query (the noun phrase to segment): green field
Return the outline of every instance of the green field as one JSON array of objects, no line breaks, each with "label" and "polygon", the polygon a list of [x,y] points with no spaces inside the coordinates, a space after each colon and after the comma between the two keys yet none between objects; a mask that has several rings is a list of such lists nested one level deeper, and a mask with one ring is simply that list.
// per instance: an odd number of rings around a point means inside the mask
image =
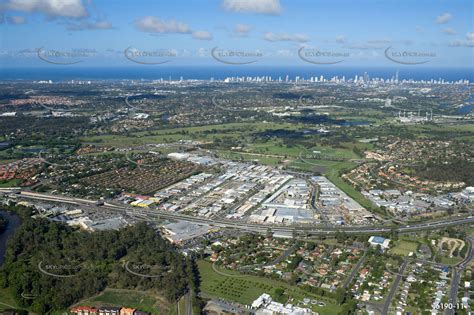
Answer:
[{"label": "green field", "polygon": [[266,130],[282,129],[293,130],[298,128],[298,125],[286,123],[235,123],[178,128],[172,128],[150,131],[129,133],[131,135],[105,135],[88,137],[84,137],[79,140],[83,143],[88,143],[120,147],[137,146],[146,144],[175,142],[181,140],[192,140],[211,141],[218,138],[229,137],[237,139],[241,139],[244,135],[257,132],[262,132]]},{"label": "green field", "polygon": [[464,259],[460,257],[451,257],[441,256],[441,262],[442,264],[451,265],[455,265],[462,261]]},{"label": "green field", "polygon": [[186,302],[184,297],[182,297],[178,302],[171,312],[173,313],[171,314],[182,315],[186,315]]},{"label": "green field", "polygon": [[275,299],[275,289],[280,288],[285,289],[285,295],[294,300],[288,302],[295,305],[305,298],[310,298],[327,303],[324,307],[312,306],[313,310],[325,315],[338,314],[340,308],[333,300],[311,294],[299,288],[280,281],[267,278],[250,275],[243,275],[239,273],[226,270],[218,270],[225,274],[215,272],[212,267],[211,263],[204,261],[199,261],[198,264],[202,282],[201,289],[205,294],[215,297],[219,297],[243,304],[249,305],[259,296],[263,293],[268,293]]},{"label": "green field", "polygon": [[416,253],[419,244],[417,242],[413,242],[405,240],[398,240],[395,245],[390,251],[391,254],[406,256],[411,252]]},{"label": "green field", "polygon": [[337,148],[329,146],[316,146],[306,151],[303,153],[308,154],[319,154],[324,157],[330,158],[351,159],[356,159],[358,158],[357,154],[354,153],[352,149],[350,149],[343,147],[337,147]]},{"label": "green field", "polygon": [[7,288],[0,288],[0,312],[2,312],[8,309],[19,309],[9,289]]},{"label": "green field", "polygon": [[228,150],[216,150],[219,157],[227,159],[243,161],[255,161],[261,164],[270,165],[274,166],[282,163],[283,159],[283,155],[281,158],[277,157],[269,156],[264,156],[257,153],[256,154],[243,152],[236,152]]},{"label": "green field", "polygon": [[409,125],[408,124],[407,129],[418,132],[423,131],[431,132],[434,131],[449,133],[450,132],[474,132],[474,125],[471,123],[466,123],[464,124],[450,124],[452,125],[444,124],[446,125],[440,124],[427,124],[413,125]]},{"label": "green field", "polygon": [[340,169],[350,168],[356,165],[352,162],[344,161],[335,161],[320,159],[309,159],[305,158],[303,162],[301,159],[296,159],[288,165],[291,167],[298,168],[304,171],[311,171],[317,169],[324,169],[324,173],[328,172],[328,170],[334,170],[337,174]]},{"label": "green field", "polygon": [[470,142],[474,141],[473,132],[474,134],[474,124],[470,123],[466,123],[464,124],[435,124],[410,125],[405,128],[411,132],[418,137],[423,137],[428,138],[436,134],[446,136],[444,137],[450,138],[455,137],[459,141],[466,141]]},{"label": "green field", "polygon": [[107,289],[100,294],[77,303],[77,305],[92,306],[92,307],[105,306],[121,306],[135,308],[141,311],[151,312],[153,314],[169,314],[172,307],[164,298],[150,292],[131,290]]},{"label": "green field", "polygon": [[466,232],[469,234],[467,235],[474,236],[474,226],[470,225],[471,226],[467,227]]},{"label": "green field", "polygon": [[302,149],[297,146],[288,147],[284,145],[281,141],[277,140],[271,140],[264,143],[252,143],[246,145],[246,149],[250,152],[257,153],[274,155],[278,155],[284,158],[285,156],[290,157],[297,157]]},{"label": "green field", "polygon": [[[312,170],[312,164],[320,164],[326,167],[337,167],[342,161],[337,161],[337,159],[350,160],[359,158],[351,149],[345,147],[337,148],[330,146],[318,146],[308,149],[301,146],[285,146],[282,141],[273,139],[263,143],[255,143],[247,144],[243,149],[238,151],[222,150],[218,150],[222,157],[245,160],[257,160],[263,164],[276,165],[285,160],[291,160],[290,166],[296,167],[305,170]],[[307,156],[318,155],[320,160],[309,159],[310,163],[305,163],[300,160],[300,155]],[[319,152],[314,154],[314,151]]]},{"label": "green field", "polygon": [[24,180],[18,179],[13,179],[6,181],[0,180],[0,188],[9,187],[16,187],[20,185],[23,181]]}]

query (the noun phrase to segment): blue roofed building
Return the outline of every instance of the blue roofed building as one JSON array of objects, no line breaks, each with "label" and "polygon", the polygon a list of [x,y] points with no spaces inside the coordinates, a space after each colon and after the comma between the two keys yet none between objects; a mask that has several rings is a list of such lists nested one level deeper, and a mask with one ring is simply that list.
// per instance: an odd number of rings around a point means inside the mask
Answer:
[{"label": "blue roofed building", "polygon": [[375,246],[380,245],[383,250],[387,249],[388,248],[390,243],[390,239],[385,238],[380,236],[371,236],[368,241],[373,246]]}]

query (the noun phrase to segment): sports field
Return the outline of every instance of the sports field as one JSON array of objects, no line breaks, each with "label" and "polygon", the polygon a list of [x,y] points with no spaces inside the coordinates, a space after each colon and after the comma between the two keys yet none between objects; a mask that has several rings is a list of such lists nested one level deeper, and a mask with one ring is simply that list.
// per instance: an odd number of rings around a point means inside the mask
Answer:
[{"label": "sports field", "polygon": [[406,256],[411,252],[416,253],[419,244],[417,242],[413,242],[405,240],[398,240],[395,245],[390,251],[390,253],[397,255]]},{"label": "sports field", "polygon": [[220,297],[243,304],[249,305],[259,296],[263,293],[268,293],[275,299],[275,290],[279,288],[285,290],[285,295],[289,303],[296,305],[305,298],[310,298],[318,301],[322,301],[326,304],[323,308],[316,305],[310,305],[313,310],[325,315],[339,314],[340,308],[333,300],[308,293],[296,286],[292,286],[284,282],[267,278],[250,275],[245,275],[227,270],[217,269],[213,269],[213,265],[209,262],[205,261],[199,261],[198,264],[201,277],[201,289],[205,294],[216,297]]}]

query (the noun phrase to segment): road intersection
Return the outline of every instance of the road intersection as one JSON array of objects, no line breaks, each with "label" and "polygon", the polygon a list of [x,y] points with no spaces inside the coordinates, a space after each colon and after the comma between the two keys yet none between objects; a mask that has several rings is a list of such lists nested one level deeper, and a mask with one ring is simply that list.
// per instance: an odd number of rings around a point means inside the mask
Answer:
[{"label": "road intersection", "polygon": [[441,220],[421,223],[417,223],[412,225],[396,225],[346,226],[326,226],[292,225],[287,226],[267,225],[243,222],[218,218],[213,219],[154,209],[138,208],[107,202],[103,203],[97,200],[93,200],[71,197],[46,194],[36,193],[15,188],[0,189],[0,193],[6,194],[16,198],[45,201],[91,207],[95,206],[105,208],[108,210],[126,214],[140,220],[151,221],[158,219],[168,219],[179,220],[225,228],[232,228],[262,233],[266,233],[269,229],[273,232],[287,233],[299,236],[331,235],[339,232],[343,232],[349,234],[376,234],[394,232],[404,233],[417,232],[423,230],[431,230],[442,229],[451,226],[474,223],[474,217],[470,215],[469,216],[459,217],[452,216]]}]

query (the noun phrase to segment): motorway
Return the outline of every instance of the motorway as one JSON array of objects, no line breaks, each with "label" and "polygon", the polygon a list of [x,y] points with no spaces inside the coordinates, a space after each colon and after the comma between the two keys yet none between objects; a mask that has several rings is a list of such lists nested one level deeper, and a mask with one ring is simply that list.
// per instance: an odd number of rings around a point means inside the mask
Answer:
[{"label": "motorway", "polygon": [[[162,211],[157,209],[133,208],[129,206],[105,202],[100,208],[102,208],[131,216],[137,219],[148,221],[154,221],[157,219],[165,219],[180,220],[220,227],[238,229],[262,233],[266,233],[270,228],[272,232],[294,233],[304,235],[327,235],[342,231],[348,234],[362,234],[381,233],[395,231],[402,233],[417,232],[421,230],[434,230],[457,225],[474,223],[474,216],[462,217],[455,217],[445,218],[439,221],[420,223],[411,225],[391,226],[376,225],[368,226],[295,226],[297,225],[289,226],[263,225],[219,218],[214,219],[192,216],[179,213]],[[36,193],[22,190],[17,188],[0,188],[0,193],[19,198],[68,204],[78,206],[94,206],[99,202],[96,200],[92,200],[63,196]]]}]

